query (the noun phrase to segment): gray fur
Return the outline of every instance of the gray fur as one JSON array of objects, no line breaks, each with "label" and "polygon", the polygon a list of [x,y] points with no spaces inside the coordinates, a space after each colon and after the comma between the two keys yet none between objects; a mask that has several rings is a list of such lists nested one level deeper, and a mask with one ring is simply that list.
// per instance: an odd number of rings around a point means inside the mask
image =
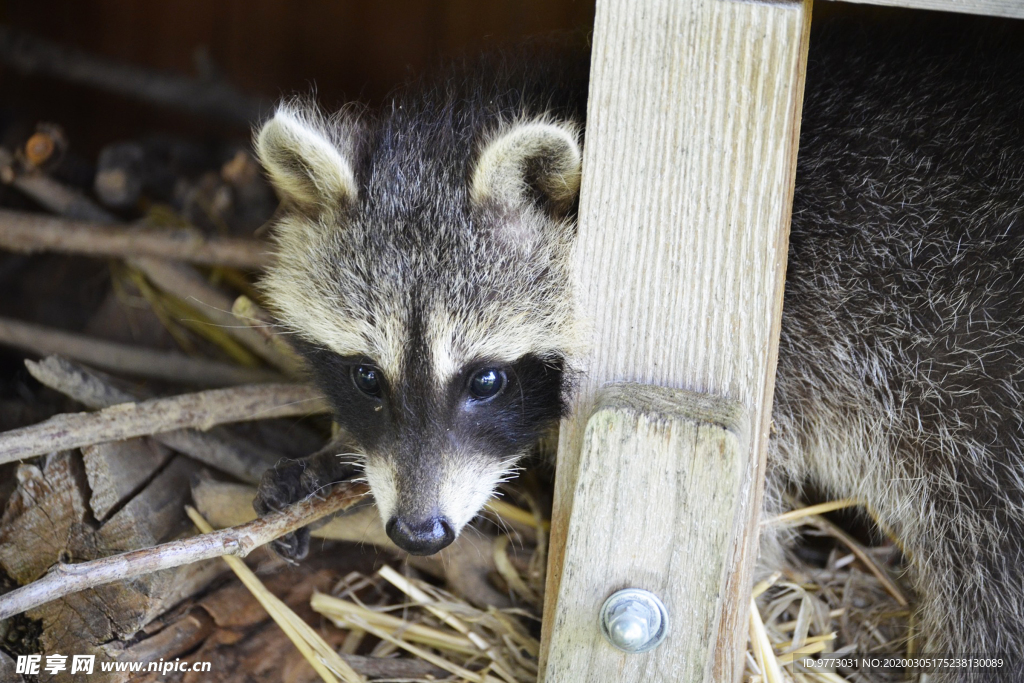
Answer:
[{"label": "gray fur", "polygon": [[[808,75],[773,417],[777,435],[771,442],[769,492],[778,492],[790,482],[809,482],[830,495],[863,499],[910,557],[929,652],[1004,653],[1018,660],[1024,637],[1024,307],[1024,49],[992,32],[968,41],[957,27],[924,45],[895,30],[878,37],[834,31],[815,36]],[[1020,668],[1009,666],[991,680],[1019,680]]]}]

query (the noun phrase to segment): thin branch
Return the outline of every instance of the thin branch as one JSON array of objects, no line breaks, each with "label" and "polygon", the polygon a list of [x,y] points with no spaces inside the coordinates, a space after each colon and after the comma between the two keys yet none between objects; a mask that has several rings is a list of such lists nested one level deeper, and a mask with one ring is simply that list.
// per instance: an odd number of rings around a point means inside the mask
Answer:
[{"label": "thin branch", "polygon": [[319,519],[348,508],[366,494],[367,488],[363,484],[346,483],[338,485],[324,498],[307,498],[281,512],[272,514],[243,525],[164,544],[78,564],[57,563],[49,573],[32,583],[0,596],[0,620],[4,619],[73,593],[116,581],[122,581],[158,571],[226,555],[244,557],[256,548]]},{"label": "thin branch", "polygon": [[268,340],[281,340],[274,332],[274,324],[270,316],[246,295],[239,295],[232,304],[231,311],[234,317],[248,325],[256,332]]},{"label": "thin branch", "polygon": [[251,239],[206,236],[197,230],[152,228],[137,226],[124,226],[76,221],[39,214],[0,209],[0,249],[26,253],[48,251],[110,257],[151,256],[208,265],[220,265],[253,270],[263,268],[270,260],[269,247],[266,243]]},{"label": "thin branch", "polygon": [[825,518],[819,515],[812,515],[805,518],[805,523],[815,527],[833,536],[847,546],[851,551],[867,568],[878,580],[883,587],[896,601],[902,607],[907,607],[910,603],[898,585],[890,578],[883,567],[865,549],[860,543],[849,534]]},{"label": "thin branch", "polygon": [[171,106],[196,114],[210,116],[248,126],[257,119],[265,108],[258,99],[251,98],[223,81],[190,78],[177,74],[152,70],[99,57],[79,50],[56,44],[8,27],[0,26],[0,60],[21,74],[43,74],[117,93],[162,106]]},{"label": "thin branch", "polygon": [[239,295],[232,304],[231,311],[234,317],[265,339],[282,356],[288,359],[293,371],[303,375],[307,375],[305,363],[295,350],[281,335],[275,331],[279,329],[275,324],[271,316],[245,295]]},{"label": "thin branch", "polygon": [[[280,459],[278,454],[258,444],[225,431],[217,433],[216,428],[210,432],[202,432],[191,429],[176,430],[152,435],[153,440],[218,470],[232,475],[250,484],[258,484],[265,469]],[[114,405],[140,401],[139,397],[114,386],[95,374],[60,357],[50,356],[39,362],[25,360],[29,373],[39,382],[93,409],[105,408]]]},{"label": "thin branch", "polygon": [[34,200],[49,211],[69,219],[105,223],[114,223],[119,222],[115,216],[94,202],[79,190],[66,186],[36,169],[25,169],[7,149],[0,148],[0,178]]},{"label": "thin branch", "polygon": [[0,433],[0,464],[52,452],[187,428],[208,429],[216,424],[328,412],[319,392],[309,386],[288,384],[265,384],[206,391],[115,406],[92,413],[61,414],[34,425]]},{"label": "thin branch", "polygon": [[[366,507],[332,519],[322,526],[311,530],[312,537],[362,544],[369,544],[398,555],[405,563],[435,577],[444,578],[468,601],[481,607],[494,606],[499,608],[511,606],[508,594],[494,588],[489,578],[495,571],[492,536],[474,530],[461,533],[453,543],[435,555],[423,556],[410,555],[395,545],[387,535],[376,507]],[[193,484],[192,495],[198,509],[214,523],[221,526],[236,525],[253,518],[252,502],[256,492],[253,488],[201,477]]]},{"label": "thin branch", "polygon": [[289,355],[282,351],[274,344],[273,337],[269,339],[237,319],[232,312],[234,300],[212,285],[189,265],[159,259],[142,257],[129,260],[131,264],[141,270],[150,282],[163,291],[189,303],[201,314],[217,325],[251,351],[290,376],[295,377],[301,373],[301,363],[294,353]]},{"label": "thin branch", "polygon": [[55,354],[78,360],[105,370],[134,376],[154,378],[166,381],[204,386],[226,386],[251,383],[280,381],[282,377],[275,372],[256,368],[247,368],[210,360],[190,357],[179,353],[161,351],[116,343],[7,318],[0,318],[0,344],[21,349],[33,354],[46,355]]},{"label": "thin branch", "polygon": [[95,372],[77,365],[62,357],[54,355],[47,357],[40,361],[25,360],[26,368],[35,379],[44,385],[66,395],[91,409],[99,409],[119,404],[138,402],[140,397],[117,387]]}]

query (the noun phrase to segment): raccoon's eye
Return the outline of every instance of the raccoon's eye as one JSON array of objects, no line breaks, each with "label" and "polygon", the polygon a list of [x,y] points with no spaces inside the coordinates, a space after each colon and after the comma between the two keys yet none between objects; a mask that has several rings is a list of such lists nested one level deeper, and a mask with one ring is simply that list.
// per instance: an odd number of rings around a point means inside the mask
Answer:
[{"label": "raccoon's eye", "polygon": [[363,365],[353,367],[352,372],[353,384],[363,393],[372,397],[378,397],[381,392],[379,370],[375,367]]},{"label": "raccoon's eye", "polygon": [[480,400],[491,398],[499,393],[505,386],[507,379],[504,371],[493,368],[485,368],[474,374],[470,380],[469,385],[469,391],[473,398]]}]

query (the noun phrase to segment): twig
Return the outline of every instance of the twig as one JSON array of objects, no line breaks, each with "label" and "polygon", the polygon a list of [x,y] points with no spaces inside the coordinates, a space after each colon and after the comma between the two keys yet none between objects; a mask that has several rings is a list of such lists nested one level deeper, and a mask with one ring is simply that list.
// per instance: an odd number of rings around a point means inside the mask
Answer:
[{"label": "twig", "polygon": [[123,403],[137,402],[140,397],[118,388],[96,373],[75,364],[59,356],[49,356],[40,361],[25,360],[26,367],[31,375],[41,383],[68,396],[91,409],[99,409]]},{"label": "twig", "polygon": [[98,205],[80,191],[63,185],[37,169],[15,168],[20,165],[10,151],[0,148],[0,175],[4,182],[12,185],[50,211],[70,219],[106,223],[118,222],[115,216]]},{"label": "twig", "polygon": [[[279,455],[260,445],[228,433],[200,432],[189,428],[152,435],[153,440],[216,469],[234,476],[250,484],[258,484],[264,470],[279,459]],[[119,404],[137,402],[139,397],[115,387],[94,374],[59,357],[51,356],[39,362],[25,360],[29,373],[41,383],[68,396],[93,410]]]},{"label": "twig", "polygon": [[29,253],[51,251],[97,256],[150,256],[210,265],[219,265],[255,270],[264,267],[270,259],[268,244],[257,240],[225,237],[209,237],[196,230],[186,229],[162,229],[83,222],[32,213],[0,209],[0,248],[16,252]]},{"label": "twig", "polygon": [[163,106],[172,106],[196,114],[206,115],[233,122],[248,125],[257,119],[264,108],[258,100],[247,96],[223,81],[189,78],[176,74],[151,70],[102,58],[38,38],[10,28],[0,26],[0,60],[22,74],[44,74],[99,88]]},{"label": "twig", "polygon": [[14,347],[39,355],[58,354],[107,370],[130,375],[203,386],[219,386],[278,381],[282,379],[278,373],[262,369],[242,367],[205,359],[194,358],[177,353],[160,351],[115,343],[7,318],[0,318],[0,344]]},{"label": "twig", "polygon": [[0,621],[45,603],[82,590],[208,559],[228,555],[244,557],[254,549],[323,517],[348,508],[368,492],[363,484],[346,483],[337,486],[324,498],[308,498],[279,513],[275,513],[240,526],[78,564],[57,563],[47,575],[34,582],[0,596]]},{"label": "twig", "polygon": [[234,301],[231,308],[231,312],[236,319],[249,327],[263,338],[284,357],[290,359],[291,366],[296,374],[307,374],[305,363],[292,346],[285,341],[281,335],[275,333],[276,327],[271,316],[248,297],[240,294]]},{"label": "twig", "polygon": [[[495,589],[488,578],[495,570],[492,548],[493,537],[472,531],[460,534],[452,544],[437,554],[430,556],[409,555],[393,543],[387,535],[376,508],[366,507],[332,519],[322,526],[310,531],[314,538],[323,538],[360,544],[369,544],[398,555],[405,563],[432,576],[444,579],[472,604],[480,606],[510,607],[511,603],[508,595]],[[236,484],[215,481],[201,476],[193,485],[192,494],[198,508],[212,521],[220,526],[237,525],[255,516],[252,506],[255,489]]]},{"label": "twig", "polygon": [[131,264],[140,269],[152,283],[165,292],[194,305],[200,313],[233,337],[251,351],[292,377],[298,376],[301,371],[301,363],[293,353],[289,355],[274,344],[275,337],[268,338],[236,318],[232,311],[235,302],[230,297],[208,283],[202,276],[189,266],[160,259],[142,257],[130,260]]},{"label": "twig", "polygon": [[93,413],[61,414],[34,425],[0,433],[0,464],[56,451],[187,428],[208,429],[216,424],[328,412],[319,392],[308,386],[284,384],[267,384],[206,391],[115,406]]},{"label": "twig", "polygon": [[256,332],[268,340],[280,339],[273,332],[273,323],[269,315],[247,296],[239,295],[232,304],[231,311],[234,317],[248,325]]}]

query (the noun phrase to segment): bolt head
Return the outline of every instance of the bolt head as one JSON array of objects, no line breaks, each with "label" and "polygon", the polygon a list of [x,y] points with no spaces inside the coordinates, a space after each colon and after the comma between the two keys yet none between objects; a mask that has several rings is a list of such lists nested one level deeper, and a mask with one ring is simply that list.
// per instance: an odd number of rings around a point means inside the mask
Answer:
[{"label": "bolt head", "polygon": [[631,654],[646,652],[655,648],[664,640],[668,630],[668,617],[666,607],[653,593],[640,589],[626,589],[617,592],[608,598],[601,609],[601,629],[605,637],[614,647]]}]

